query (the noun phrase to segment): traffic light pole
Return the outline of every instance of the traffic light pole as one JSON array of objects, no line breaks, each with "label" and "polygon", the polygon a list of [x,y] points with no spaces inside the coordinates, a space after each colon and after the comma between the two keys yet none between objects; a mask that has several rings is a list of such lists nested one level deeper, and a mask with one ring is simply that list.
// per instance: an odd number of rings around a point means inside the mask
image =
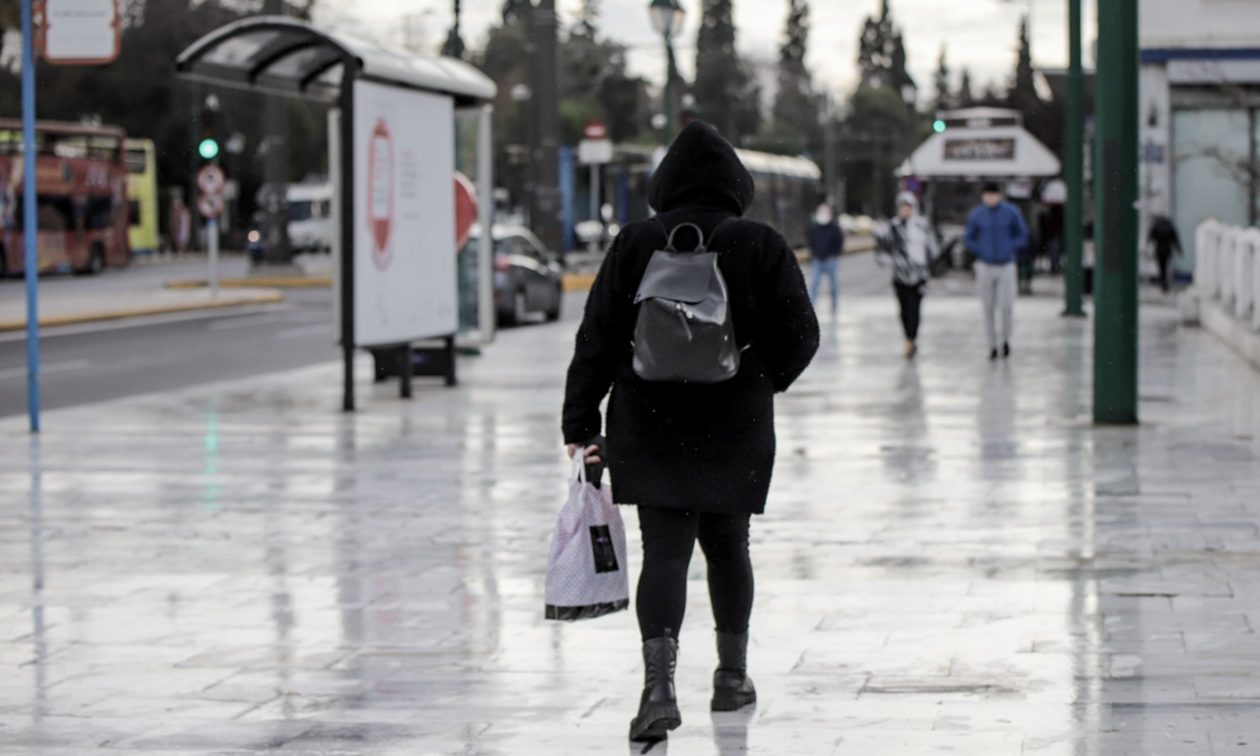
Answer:
[{"label": "traffic light pole", "polygon": [[[292,257],[284,208],[287,185],[287,154],[286,143],[288,127],[288,103],[279,97],[267,97],[264,103],[263,114],[263,137],[267,146],[264,158],[264,184],[272,192],[266,204],[267,228],[265,251],[265,261],[274,264],[288,264]],[[263,12],[269,15],[284,15],[284,0],[266,0]]]},{"label": "traffic light pole", "polygon": [[1094,420],[1100,424],[1136,424],[1138,420],[1138,224],[1135,206],[1138,192],[1138,0],[1110,0],[1098,4],[1098,73],[1095,111],[1097,115],[1095,176],[1097,260],[1095,270]]},{"label": "traffic light pole", "polygon": [[32,0],[21,0],[22,44],[22,80],[21,85],[23,133],[23,214],[24,272],[26,304],[27,385],[29,428],[33,434],[40,431],[40,349],[38,311],[38,276],[39,272],[38,245],[36,162],[36,118],[35,67]]},{"label": "traffic light pole", "polygon": [[1082,0],[1068,0],[1069,14],[1069,65],[1067,77],[1067,100],[1065,130],[1065,154],[1064,175],[1067,191],[1065,214],[1065,317],[1083,317],[1083,277],[1084,177],[1083,172],[1084,126],[1085,117],[1082,60]]}]

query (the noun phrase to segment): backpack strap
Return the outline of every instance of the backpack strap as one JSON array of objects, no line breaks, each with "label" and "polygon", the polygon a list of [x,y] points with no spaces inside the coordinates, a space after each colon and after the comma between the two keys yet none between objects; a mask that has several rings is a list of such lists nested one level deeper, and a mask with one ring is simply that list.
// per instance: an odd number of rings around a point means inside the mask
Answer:
[{"label": "backpack strap", "polygon": [[[690,228],[694,230],[699,238],[699,242],[692,252],[697,253],[703,253],[709,251],[708,245],[706,244],[704,232],[697,224],[688,222],[677,225],[672,230],[666,229],[663,222],[659,220],[659,216],[653,216],[667,236],[665,251],[673,253],[678,253],[674,240],[679,230],[686,228]],[[709,236],[710,241],[717,236],[718,232],[734,218],[727,218],[720,222]]]},{"label": "backpack strap", "polygon": [[699,240],[698,244],[692,251],[695,253],[702,253],[706,251],[705,239],[704,234],[701,228],[695,224],[690,222],[679,224],[669,233],[667,241],[666,251],[674,253],[678,252],[675,246],[674,239],[679,230],[686,228],[694,229],[698,236]]}]

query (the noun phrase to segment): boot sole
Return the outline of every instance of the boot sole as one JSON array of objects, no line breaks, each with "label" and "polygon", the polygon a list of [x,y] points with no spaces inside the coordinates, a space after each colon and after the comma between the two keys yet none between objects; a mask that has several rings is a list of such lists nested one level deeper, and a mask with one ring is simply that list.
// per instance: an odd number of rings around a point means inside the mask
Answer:
[{"label": "boot sole", "polygon": [[668,737],[668,732],[679,728],[682,722],[680,712],[676,704],[662,704],[650,708],[640,717],[636,717],[631,724],[629,739],[633,742],[653,742],[663,740]]},{"label": "boot sole", "polygon": [[715,694],[711,702],[711,711],[716,712],[732,712],[740,710],[757,702],[755,693],[746,694],[734,693],[719,693]]}]

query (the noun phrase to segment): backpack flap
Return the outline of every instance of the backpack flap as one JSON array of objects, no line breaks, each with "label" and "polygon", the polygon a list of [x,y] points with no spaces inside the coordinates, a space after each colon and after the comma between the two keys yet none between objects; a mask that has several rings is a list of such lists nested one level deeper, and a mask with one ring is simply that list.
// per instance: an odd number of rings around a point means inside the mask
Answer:
[{"label": "backpack flap", "polygon": [[656,251],[650,260],[635,298],[635,305],[647,299],[661,299],[693,305],[701,303],[710,294],[717,263],[717,253],[679,253],[664,251]]}]

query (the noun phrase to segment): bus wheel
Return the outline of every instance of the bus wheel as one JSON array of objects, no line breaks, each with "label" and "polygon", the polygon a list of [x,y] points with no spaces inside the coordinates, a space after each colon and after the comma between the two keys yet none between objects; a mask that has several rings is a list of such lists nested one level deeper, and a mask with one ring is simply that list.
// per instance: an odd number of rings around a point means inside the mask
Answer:
[{"label": "bus wheel", "polygon": [[2,245],[0,245],[0,279],[7,278],[9,274],[8,266],[7,249]]}]

